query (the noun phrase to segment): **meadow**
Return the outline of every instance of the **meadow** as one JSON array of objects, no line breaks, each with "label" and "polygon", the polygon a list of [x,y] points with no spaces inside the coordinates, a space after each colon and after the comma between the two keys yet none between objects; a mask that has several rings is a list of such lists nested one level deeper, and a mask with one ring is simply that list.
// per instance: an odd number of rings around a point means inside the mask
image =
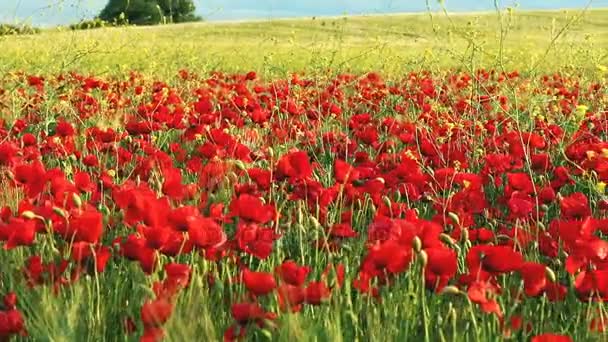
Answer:
[{"label": "meadow", "polygon": [[0,232],[0,341],[233,341],[605,341],[608,314],[602,300],[608,299],[608,108],[608,9],[529,12],[507,10],[489,13],[452,14],[438,13],[107,28],[78,31],[51,28],[34,35],[0,36]]},{"label": "meadow", "polygon": [[316,74],[347,72],[379,71],[386,75],[401,75],[403,70],[492,67],[510,69],[553,71],[566,67],[591,69],[601,62],[606,63],[608,44],[608,9],[531,12],[513,12],[462,14],[415,14],[357,17],[294,19],[252,22],[182,24],[166,26],[114,28],[80,31],[49,29],[42,34],[0,38],[0,71],[23,70],[32,73],[54,73],[72,70],[99,75],[112,75],[136,69],[150,76],[174,77],[180,69],[203,71],[246,72],[252,70],[271,76],[285,76],[295,71]]}]

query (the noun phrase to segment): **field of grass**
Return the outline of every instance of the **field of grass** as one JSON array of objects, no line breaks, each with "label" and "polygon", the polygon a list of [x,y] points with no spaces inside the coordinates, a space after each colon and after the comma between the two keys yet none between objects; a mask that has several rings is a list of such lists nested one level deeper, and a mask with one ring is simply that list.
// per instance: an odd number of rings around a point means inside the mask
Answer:
[{"label": "field of grass", "polygon": [[235,23],[204,23],[151,27],[129,27],[74,31],[46,30],[37,35],[0,36],[0,250],[0,340],[33,341],[464,341],[607,341],[605,304],[608,294],[608,10],[547,12],[509,12],[453,15],[433,14],[306,19]]},{"label": "field of grass", "polygon": [[427,69],[453,67],[503,67],[509,69],[529,70],[534,68],[546,71],[564,67],[592,68],[598,63],[608,63],[608,10],[590,10],[581,16],[582,10],[536,12],[503,12],[501,16],[496,13],[446,15],[442,13],[406,15],[278,20],[243,23],[203,23],[149,27],[112,28],[86,31],[45,32],[39,35],[12,37],[0,37],[0,71],[21,69],[33,73],[57,72],[73,70],[98,74],[115,74],[135,68],[148,74],[174,75],[181,68],[201,71],[205,70],[242,71],[254,70],[275,75],[283,75],[296,71],[317,72],[328,69],[335,71],[364,71],[375,70],[391,75],[405,69]]}]

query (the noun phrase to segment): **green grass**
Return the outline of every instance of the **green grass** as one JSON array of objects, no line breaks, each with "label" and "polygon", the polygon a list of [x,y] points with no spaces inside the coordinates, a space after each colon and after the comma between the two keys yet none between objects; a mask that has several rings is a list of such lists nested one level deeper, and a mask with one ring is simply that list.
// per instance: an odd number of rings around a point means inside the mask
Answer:
[{"label": "green grass", "polygon": [[174,75],[181,67],[200,72],[212,70],[235,71],[257,70],[277,75],[298,71],[313,73],[328,69],[335,71],[361,71],[378,70],[392,75],[407,69],[462,67],[503,67],[510,69],[554,71],[566,67],[594,68],[597,63],[606,63],[608,52],[608,9],[586,11],[581,10],[530,12],[496,12],[447,15],[443,13],[281,20],[235,23],[200,23],[165,26],[109,28],[75,32],[53,28],[34,36],[0,37],[0,71],[21,70],[41,74],[75,70],[100,74],[115,74],[134,69],[158,75]]}]

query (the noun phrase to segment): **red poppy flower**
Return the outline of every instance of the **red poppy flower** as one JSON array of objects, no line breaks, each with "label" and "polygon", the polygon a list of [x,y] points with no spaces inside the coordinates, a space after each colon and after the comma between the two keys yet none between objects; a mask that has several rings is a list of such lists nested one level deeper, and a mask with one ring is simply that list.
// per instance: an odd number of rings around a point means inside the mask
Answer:
[{"label": "red poppy flower", "polygon": [[212,248],[217,248],[226,242],[227,237],[221,226],[214,220],[210,218],[200,217],[201,216],[193,217],[187,219],[188,233],[189,238],[195,246],[205,249]]},{"label": "red poppy flower", "polygon": [[304,302],[306,297],[304,288],[297,286],[287,284],[283,284],[277,288],[278,299],[279,307],[284,311],[289,310],[292,312],[299,312]]},{"label": "red poppy flower", "polygon": [[576,192],[566,197],[563,197],[560,202],[561,214],[564,219],[579,219],[587,217],[591,215],[591,210],[589,206],[588,200],[586,195],[580,192]]},{"label": "red poppy flower", "polygon": [[269,204],[265,206],[262,202],[259,197],[252,196],[248,194],[241,194],[238,198],[233,200],[230,205],[230,211],[232,216],[238,217],[244,220],[260,224],[266,223],[274,219],[276,214],[276,210],[274,206]]},{"label": "red poppy flower", "polygon": [[524,282],[524,290],[526,295],[530,297],[534,297],[540,295],[544,290],[547,284],[546,273],[546,266],[542,264],[531,262],[526,262],[522,264],[519,270],[520,273]]},{"label": "red poppy flower", "polygon": [[487,282],[475,281],[469,287],[467,291],[468,296],[471,301],[479,305],[483,312],[488,313],[495,313],[498,317],[502,317],[502,311],[496,300],[491,297],[495,295],[497,290],[496,287]]},{"label": "red poppy flower", "polygon": [[281,157],[278,162],[275,174],[278,180],[282,180],[288,178],[292,180],[308,179],[312,174],[312,168],[307,153],[303,151],[294,151],[296,152],[291,152]]},{"label": "red poppy flower", "polygon": [[19,246],[29,246],[33,244],[36,236],[36,220],[24,220],[19,218],[17,219],[11,219],[8,225],[0,226],[0,241],[4,240],[7,243],[3,246],[7,250],[9,250]]},{"label": "red poppy flower", "polygon": [[265,272],[257,272],[251,271],[247,268],[242,269],[242,276],[243,282],[248,291],[249,291],[256,296],[263,296],[270,293],[275,290],[277,286],[274,277],[271,273]]},{"label": "red poppy flower", "polygon": [[256,257],[262,259],[264,259],[268,257],[272,251],[274,241],[279,237],[273,228],[262,228],[255,224],[238,224],[235,238],[239,249]]},{"label": "red poppy flower", "polygon": [[566,335],[555,334],[549,333],[544,333],[546,334],[537,335],[533,337],[532,336],[531,342],[573,342],[572,338]]},{"label": "red poppy flower", "polygon": [[470,270],[476,270],[480,268],[485,271],[496,274],[512,272],[520,269],[524,261],[523,256],[519,253],[513,250],[513,248],[508,246],[497,246],[479,245],[471,248],[466,257],[467,264]]},{"label": "red poppy flower", "polygon": [[455,276],[457,269],[457,254],[452,250],[445,247],[433,248],[425,249],[428,259],[425,268],[425,283],[428,288],[433,289],[439,292],[445,287],[450,279]]},{"label": "red poppy flower", "polygon": [[264,320],[266,319],[271,320],[276,317],[275,313],[267,312],[258,304],[254,303],[242,302],[244,303],[236,303],[231,306],[231,312],[233,317],[238,324],[244,325],[248,323],[248,322]]},{"label": "red poppy flower", "polygon": [[307,286],[305,290],[305,299],[306,303],[314,305],[319,305],[325,302],[330,298],[331,292],[325,283],[320,281],[316,281],[314,282],[310,282]]},{"label": "red poppy flower", "polygon": [[190,266],[182,264],[176,263],[169,263],[164,266],[164,269],[167,277],[166,281],[167,281],[180,285],[178,286],[187,287],[190,282],[191,270]]},{"label": "red poppy flower", "polygon": [[149,327],[155,327],[162,326],[170,317],[172,313],[173,309],[173,304],[166,299],[160,298],[154,300],[148,301],[142,306],[141,313],[141,319],[144,326]]},{"label": "red poppy flower", "polygon": [[279,266],[274,270],[284,282],[291,285],[297,286],[301,286],[305,281],[307,277],[311,270],[311,268],[306,266],[300,266],[294,261],[290,260],[286,260]]}]

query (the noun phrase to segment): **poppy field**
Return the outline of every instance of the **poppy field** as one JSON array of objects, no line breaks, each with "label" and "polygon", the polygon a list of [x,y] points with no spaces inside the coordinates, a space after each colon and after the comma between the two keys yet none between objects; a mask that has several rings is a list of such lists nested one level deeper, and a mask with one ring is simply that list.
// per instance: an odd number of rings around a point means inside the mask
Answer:
[{"label": "poppy field", "polygon": [[[535,54],[534,68],[523,68],[532,56],[511,60],[501,51],[481,58],[476,44],[448,45],[463,50],[469,64],[436,64],[429,52],[404,46],[406,58],[393,49],[385,65],[376,62],[386,50],[375,50],[355,67],[356,48],[306,67],[307,58],[274,60],[281,68],[272,69],[268,50],[287,51],[289,46],[261,44],[261,52],[233,68],[201,61],[184,62],[160,48],[157,57],[167,65],[139,68],[147,55],[134,56],[137,46],[125,48],[134,59],[120,67],[104,59],[111,55],[63,49],[34,43],[53,37],[63,45],[64,33],[42,33],[45,37],[11,37],[1,49],[11,62],[0,65],[0,314],[0,341],[523,341],[546,342],[607,340],[608,260],[608,76],[605,41],[580,43],[555,42],[556,56],[539,48],[522,51]],[[79,55],[41,69],[61,53]],[[106,32],[132,34],[136,28],[116,28]],[[195,44],[183,51],[191,58],[201,46]],[[306,57],[316,61],[320,50],[308,50]],[[81,37],[108,39],[86,31]],[[249,24],[223,32],[228,37]],[[602,11],[594,11],[590,20],[600,20]],[[486,58],[500,60],[489,68]],[[543,21],[527,13],[529,22]]]}]

